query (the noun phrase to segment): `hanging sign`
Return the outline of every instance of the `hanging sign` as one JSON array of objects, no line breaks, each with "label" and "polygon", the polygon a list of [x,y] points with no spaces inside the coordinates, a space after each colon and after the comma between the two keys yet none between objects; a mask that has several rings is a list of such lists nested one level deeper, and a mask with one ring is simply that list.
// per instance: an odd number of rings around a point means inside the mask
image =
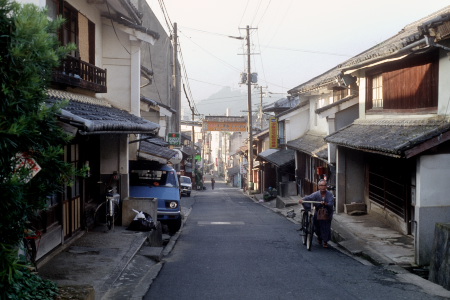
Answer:
[{"label": "hanging sign", "polygon": [[16,172],[24,168],[28,170],[29,170],[29,174],[25,179],[24,177],[24,182],[27,183],[41,170],[41,168],[34,159],[28,156],[27,154],[20,152],[16,154],[16,163],[14,171]]},{"label": "hanging sign", "polygon": [[174,146],[180,146],[181,144],[181,134],[179,133],[168,133],[168,137],[167,140],[169,144],[169,145]]},{"label": "hanging sign", "polygon": [[270,117],[269,122],[269,148],[272,149],[278,149],[278,122],[277,118],[273,117]]}]

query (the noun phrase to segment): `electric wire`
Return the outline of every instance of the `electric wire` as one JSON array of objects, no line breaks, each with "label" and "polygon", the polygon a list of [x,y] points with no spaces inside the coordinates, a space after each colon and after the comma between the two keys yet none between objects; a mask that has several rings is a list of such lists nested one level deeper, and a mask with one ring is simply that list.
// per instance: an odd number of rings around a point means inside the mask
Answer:
[{"label": "electric wire", "polygon": [[197,43],[193,41],[191,37],[188,36],[181,31],[179,31],[182,35],[186,37],[189,41],[195,45],[203,51],[216,59],[220,61],[225,65],[239,72],[240,72],[241,69],[237,68],[234,66],[221,59],[213,54],[207,50],[205,49]]},{"label": "electric wire", "polygon": [[257,15],[262,3],[262,0],[260,0],[257,6],[256,11],[254,14],[253,18],[250,24],[251,25],[253,26],[255,20]]},{"label": "electric wire", "polygon": [[238,28],[241,27],[242,21],[247,10],[248,5],[250,1],[251,0],[247,0],[247,2],[244,9],[243,13],[240,20],[238,24]]},{"label": "electric wire", "polygon": [[133,55],[132,54],[122,43],[122,42],[119,37],[116,30],[113,19],[110,9],[110,7],[108,3],[108,1],[105,1],[107,8],[111,24],[112,27],[116,37],[119,43],[129,55]]},{"label": "electric wire", "polygon": [[[160,103],[161,102],[162,102],[160,93],[158,88],[157,79],[156,81],[157,77],[155,73],[154,73],[152,77],[153,77],[154,85],[157,92],[158,98]],[[150,44],[148,44],[149,54],[149,59],[152,72],[153,70],[153,63],[152,59],[151,48]]]},{"label": "electric wire", "polygon": [[173,30],[172,23],[169,16],[163,0],[158,0],[158,2],[159,4],[164,17],[164,19],[168,28],[170,34],[173,34]]},{"label": "electric wire", "polygon": [[266,7],[261,17],[257,23],[256,22],[256,26],[257,28],[259,24],[260,24],[266,13],[267,12],[272,0],[269,0],[269,2]]}]

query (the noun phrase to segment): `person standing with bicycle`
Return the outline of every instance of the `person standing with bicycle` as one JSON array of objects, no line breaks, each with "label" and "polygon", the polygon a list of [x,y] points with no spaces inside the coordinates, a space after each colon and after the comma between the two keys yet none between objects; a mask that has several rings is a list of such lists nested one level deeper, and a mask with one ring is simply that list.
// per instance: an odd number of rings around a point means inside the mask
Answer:
[{"label": "person standing with bicycle", "polygon": [[303,201],[317,201],[321,204],[313,204],[316,208],[314,219],[314,230],[318,238],[318,241],[321,246],[323,242],[323,247],[328,249],[328,242],[331,238],[331,223],[333,214],[334,204],[334,197],[332,193],[327,190],[327,181],[323,179],[318,181],[319,190],[299,200],[299,203],[304,205],[305,209],[311,209],[310,203],[303,203]]}]

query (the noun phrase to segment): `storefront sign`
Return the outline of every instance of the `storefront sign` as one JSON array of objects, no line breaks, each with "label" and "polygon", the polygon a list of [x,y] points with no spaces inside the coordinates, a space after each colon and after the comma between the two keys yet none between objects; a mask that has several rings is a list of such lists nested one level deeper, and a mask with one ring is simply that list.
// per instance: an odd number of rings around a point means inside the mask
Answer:
[{"label": "storefront sign", "polygon": [[181,144],[181,134],[179,133],[168,133],[168,135],[167,142],[172,146],[180,146]]},{"label": "storefront sign", "polygon": [[204,129],[207,131],[218,131],[239,132],[246,132],[247,130],[247,122],[226,122],[208,121],[204,121]]},{"label": "storefront sign", "polygon": [[269,120],[269,145],[270,149],[277,149],[278,147],[278,122],[277,118],[273,117],[272,116]]}]

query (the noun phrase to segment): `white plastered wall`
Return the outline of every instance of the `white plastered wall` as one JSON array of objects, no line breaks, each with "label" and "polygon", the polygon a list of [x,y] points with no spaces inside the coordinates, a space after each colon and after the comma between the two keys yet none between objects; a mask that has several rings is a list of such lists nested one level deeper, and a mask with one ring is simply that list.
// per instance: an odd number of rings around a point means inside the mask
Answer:
[{"label": "white plastered wall", "polygon": [[419,265],[429,265],[434,237],[435,224],[441,222],[449,223],[450,221],[450,185],[448,184],[450,175],[450,154],[437,154],[433,155],[423,155],[417,160],[415,204],[416,241],[415,249],[416,261]]}]

